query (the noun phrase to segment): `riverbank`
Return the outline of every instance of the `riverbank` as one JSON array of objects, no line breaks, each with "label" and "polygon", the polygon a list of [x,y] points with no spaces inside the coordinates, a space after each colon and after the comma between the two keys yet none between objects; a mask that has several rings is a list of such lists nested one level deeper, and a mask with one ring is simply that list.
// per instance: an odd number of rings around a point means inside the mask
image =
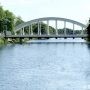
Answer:
[{"label": "riverbank", "polygon": [[[13,44],[21,44],[35,41],[36,43],[37,39],[27,39],[29,38],[22,39],[22,42],[20,42],[20,39],[8,39],[8,40],[4,38],[0,38],[0,45]],[[80,39],[76,40],[78,39],[71,39],[73,40],[69,39],[65,40],[67,39],[58,39],[58,42],[71,42],[69,41],[76,42],[81,42],[81,41],[85,43],[90,44],[90,40],[86,39]],[[44,40],[42,39],[38,39],[38,41],[42,42]],[[52,43],[54,39],[51,39],[51,41]],[[45,39],[44,43],[46,41]],[[56,39],[56,41],[57,41],[57,40]]]},{"label": "riverbank", "polygon": [[[4,38],[0,38],[0,45],[11,44],[9,43],[14,44],[20,43],[20,39],[8,39],[8,40]],[[26,39],[28,38],[24,39],[23,38],[22,43],[25,43],[31,39]]]},{"label": "riverbank", "polygon": [[0,45],[5,44],[4,39],[5,38],[0,38]]}]

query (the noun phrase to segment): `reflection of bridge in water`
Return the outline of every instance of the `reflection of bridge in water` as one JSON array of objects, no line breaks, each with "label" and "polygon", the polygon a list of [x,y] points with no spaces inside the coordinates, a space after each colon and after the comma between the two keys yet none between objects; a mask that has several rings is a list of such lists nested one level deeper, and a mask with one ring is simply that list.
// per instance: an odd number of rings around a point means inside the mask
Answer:
[{"label": "reflection of bridge in water", "polygon": [[[83,24],[79,22],[72,20],[64,18],[50,17],[46,17],[48,18],[41,18],[32,20],[21,24],[14,28],[16,29],[13,31],[15,31],[15,35],[7,35],[3,37],[10,38],[21,38],[19,39],[28,38],[87,38],[87,33],[85,32],[88,32],[84,30],[86,30],[86,25]],[[49,23],[50,21],[54,21],[55,23],[55,30],[54,28],[55,31],[54,32],[56,33],[52,34],[50,32],[50,27]],[[61,22],[62,21],[64,25],[63,29],[63,33],[60,34],[58,30],[58,22]],[[72,26],[72,34],[68,34],[67,31],[67,27],[68,29],[67,24],[68,23],[70,23]],[[46,24],[46,29],[45,27],[46,32],[44,35],[42,32],[42,27],[41,29],[42,25],[42,21],[43,23],[45,20]],[[75,33],[76,29],[75,31],[75,25],[79,26],[81,28],[80,33],[76,34]],[[34,33],[33,29],[33,25],[34,25],[37,24],[37,33]],[[28,29],[25,29],[26,28]]]}]

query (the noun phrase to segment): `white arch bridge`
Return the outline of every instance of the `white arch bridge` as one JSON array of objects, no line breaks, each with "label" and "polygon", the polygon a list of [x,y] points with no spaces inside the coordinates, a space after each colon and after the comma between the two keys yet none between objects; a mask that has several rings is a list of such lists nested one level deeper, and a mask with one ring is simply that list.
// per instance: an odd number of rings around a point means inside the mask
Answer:
[{"label": "white arch bridge", "polygon": [[[32,20],[21,24],[16,27],[15,28],[15,35],[6,35],[7,38],[86,38],[87,36],[87,34],[85,30],[86,30],[86,25],[83,24],[79,22],[72,20],[64,18],[52,17],[48,17],[44,18],[41,18]],[[55,23],[55,28],[53,28],[53,32],[54,32],[52,35],[51,31],[51,27],[49,22],[51,21],[54,21]],[[62,33],[60,30],[62,29],[58,29],[58,27],[61,21],[62,23],[63,21],[63,28]],[[68,30],[67,23],[71,23],[69,24],[73,26],[72,27],[71,32],[70,30],[68,34]],[[42,29],[42,24],[46,25],[45,29],[46,31],[46,33],[42,33],[43,27]],[[75,26],[78,26],[82,29],[78,30],[75,30]],[[34,24],[35,26],[35,23],[37,27],[36,28],[36,33],[35,33],[33,28],[35,28]],[[47,23],[44,23],[45,22]]]}]

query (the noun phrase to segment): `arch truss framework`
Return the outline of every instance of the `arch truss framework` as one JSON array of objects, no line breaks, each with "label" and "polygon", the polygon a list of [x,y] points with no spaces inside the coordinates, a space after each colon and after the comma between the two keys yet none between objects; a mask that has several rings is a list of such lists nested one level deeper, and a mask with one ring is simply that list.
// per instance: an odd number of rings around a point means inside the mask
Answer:
[{"label": "arch truss framework", "polygon": [[72,20],[64,18],[50,17],[46,17],[48,18],[41,18],[32,20],[21,24],[14,28],[16,29],[14,30],[17,36],[17,33],[19,30],[21,35],[25,35],[25,27],[28,27],[28,35],[34,35],[33,30],[33,24],[36,23],[38,27],[37,30],[37,35],[42,35],[41,30],[41,23],[44,21],[46,21],[47,25],[47,35],[50,35],[49,25],[50,27],[49,22],[53,20],[54,22],[55,20],[55,33],[56,31],[55,35],[59,35],[58,32],[58,21],[63,21],[64,23],[64,35],[68,34],[66,32],[66,28],[68,28],[67,25],[67,23],[71,23],[72,24],[73,34],[74,36],[75,26],[75,25],[79,26],[83,29],[80,30],[82,30],[81,34],[84,35],[84,31],[86,27],[87,26],[79,22]]}]

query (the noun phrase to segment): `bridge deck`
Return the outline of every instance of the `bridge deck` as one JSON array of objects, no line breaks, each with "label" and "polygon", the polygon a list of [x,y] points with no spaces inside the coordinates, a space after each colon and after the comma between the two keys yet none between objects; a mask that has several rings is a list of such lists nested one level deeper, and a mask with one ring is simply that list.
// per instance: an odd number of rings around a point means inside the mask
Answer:
[{"label": "bridge deck", "polygon": [[[6,38],[87,38],[87,35],[7,35]],[[0,37],[4,37],[6,36],[2,36]]]}]

